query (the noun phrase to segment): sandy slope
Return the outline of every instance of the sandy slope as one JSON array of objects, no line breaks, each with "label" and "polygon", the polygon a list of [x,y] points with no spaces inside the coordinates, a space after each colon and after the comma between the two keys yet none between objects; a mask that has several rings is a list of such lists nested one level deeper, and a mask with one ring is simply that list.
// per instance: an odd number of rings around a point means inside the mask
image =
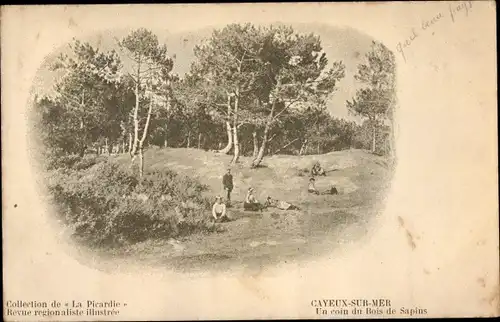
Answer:
[{"label": "sandy slope", "polygon": [[[263,167],[254,170],[247,167],[251,159],[243,157],[240,163],[232,167],[235,187],[233,195],[234,205],[229,214],[236,220],[220,225],[223,232],[207,235],[201,234],[188,237],[181,240],[149,241],[135,245],[113,255],[121,260],[137,263],[136,259],[147,265],[171,267],[182,270],[227,269],[235,265],[239,267],[260,269],[265,265],[322,255],[344,243],[352,242],[364,236],[370,227],[369,224],[379,211],[389,183],[391,173],[383,158],[358,150],[349,150],[301,157],[279,155],[265,158]],[[146,170],[171,168],[180,173],[197,177],[211,188],[208,194],[214,196],[222,193],[221,178],[230,160],[230,156],[194,149],[149,149],[146,154]],[[262,202],[266,196],[288,201],[300,207],[301,211],[286,211],[270,209],[260,213],[242,211],[241,203],[249,186],[253,186]],[[302,171],[311,167],[317,159],[329,171],[326,177],[317,178],[317,188],[322,189],[335,185],[341,193],[337,196],[323,195],[317,196],[308,194],[306,190],[309,177]],[[128,162],[127,156],[118,156],[118,160],[124,164]]]}]

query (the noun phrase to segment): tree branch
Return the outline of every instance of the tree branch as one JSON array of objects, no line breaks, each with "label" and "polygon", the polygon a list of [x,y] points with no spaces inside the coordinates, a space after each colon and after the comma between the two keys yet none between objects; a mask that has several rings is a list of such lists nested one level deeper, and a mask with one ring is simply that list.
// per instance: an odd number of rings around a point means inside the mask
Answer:
[{"label": "tree branch", "polygon": [[237,128],[239,128],[244,125],[247,124],[254,124],[251,122],[244,121],[246,122],[240,122],[242,123],[238,124]]},{"label": "tree branch", "polygon": [[284,149],[289,146],[293,143],[297,141],[298,140],[300,139],[298,138],[296,138],[280,148],[274,151],[272,154],[275,154],[283,149]]},{"label": "tree branch", "polygon": [[131,78],[135,85],[136,83],[137,85],[137,81],[134,76],[134,75],[127,71],[126,70],[127,75]]},{"label": "tree branch", "polygon": [[292,101],[287,105],[279,112],[273,117],[272,121],[276,120],[278,117],[286,111],[287,111],[290,106],[294,103],[300,100],[300,98],[296,98],[296,99]]},{"label": "tree branch", "polygon": [[162,66],[159,66],[155,67],[151,67],[145,70],[144,70],[140,72],[145,74],[151,72],[149,71],[153,71],[158,70],[162,68]]},{"label": "tree branch", "polygon": [[241,68],[243,61],[244,58],[247,51],[247,49],[245,49],[242,55],[242,56],[241,60],[236,60],[239,62],[238,71],[239,72],[241,72]]},{"label": "tree branch", "polygon": [[125,50],[119,45],[117,46],[120,52],[126,56],[131,60],[135,62],[135,63],[139,63],[141,58],[137,59],[136,58],[129,55],[128,50]]},{"label": "tree branch", "polygon": [[[63,99],[71,101],[68,103],[75,105],[72,107],[80,108],[82,106],[82,102],[72,97],[67,94],[59,92],[58,94],[62,96]],[[83,104],[84,106],[84,103]]]}]

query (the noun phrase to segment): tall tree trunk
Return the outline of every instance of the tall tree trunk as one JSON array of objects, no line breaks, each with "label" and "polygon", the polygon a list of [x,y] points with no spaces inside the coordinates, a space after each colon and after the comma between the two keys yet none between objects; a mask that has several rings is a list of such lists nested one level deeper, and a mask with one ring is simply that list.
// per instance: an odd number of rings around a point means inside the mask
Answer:
[{"label": "tall tree trunk", "polygon": [[233,137],[234,135],[233,143],[234,147],[233,154],[233,158],[231,162],[233,164],[237,163],[239,161],[240,149],[238,137],[238,130],[237,126],[234,126],[233,129]]},{"label": "tall tree trunk", "polygon": [[239,160],[240,149],[238,135],[238,114],[239,94],[239,90],[237,90],[236,93],[234,103],[233,127],[233,143],[234,147],[233,154],[233,158],[231,162],[231,164],[236,164]]},{"label": "tall tree trunk", "polygon": [[[82,145],[79,150],[79,156],[82,157],[84,156],[85,152],[87,147],[85,142],[86,136],[84,132],[84,120],[83,115],[80,120],[80,129],[84,135],[83,134]],[[82,106],[83,104],[83,97],[82,99]]]},{"label": "tall tree trunk", "polygon": [[190,148],[191,131],[188,131],[187,142],[187,146],[185,147]]},{"label": "tall tree trunk", "polygon": [[227,144],[223,149],[219,150],[218,149],[218,153],[229,154],[233,145],[233,138],[232,129],[230,123],[231,122],[226,121],[226,126],[227,138],[228,143]]},{"label": "tall tree trunk", "polygon": [[132,155],[132,144],[133,140],[132,135],[133,134],[129,133],[129,138],[128,149],[128,153]]},{"label": "tall tree trunk", "polygon": [[84,145],[80,148],[79,155],[80,157],[84,157],[86,149],[86,145]]},{"label": "tall tree trunk", "polygon": [[141,143],[139,145],[139,164],[139,177],[141,178],[143,177],[144,169],[144,162],[143,147]]},{"label": "tall tree trunk", "polygon": [[137,78],[135,86],[135,104],[133,117],[134,127],[134,136],[132,148],[131,152],[132,158],[132,162],[137,151],[137,147],[139,139],[139,123],[138,114],[140,101],[139,92],[140,86],[139,88],[140,82],[140,60],[137,66]]},{"label": "tall tree trunk", "polygon": [[376,119],[373,119],[372,132],[372,147],[371,152],[374,153],[375,153],[376,149]]},{"label": "tall tree trunk", "polygon": [[126,153],[126,149],[125,142],[124,138],[122,138],[122,152],[123,154]]},{"label": "tall tree trunk", "polygon": [[144,162],[143,147],[147,136],[152,112],[152,108],[153,104],[152,102],[152,98],[150,98],[148,112],[141,139],[138,143],[139,149],[139,176],[142,178],[144,170]]},{"label": "tall tree trunk", "polygon": [[258,148],[258,142],[256,130],[252,132],[253,140],[253,149],[252,160],[255,160],[257,158],[259,146]]},{"label": "tall tree trunk", "polygon": [[317,142],[317,153],[318,155],[321,154],[320,151],[320,142]]},{"label": "tall tree trunk", "polygon": [[105,148],[104,146],[105,154],[106,152],[109,156],[111,154],[109,149],[108,140],[109,139],[105,138]]},{"label": "tall tree trunk", "polygon": [[304,140],[301,146],[299,153],[299,155],[303,155],[306,151],[308,140],[309,139],[304,139]]},{"label": "tall tree trunk", "polygon": [[[268,117],[264,130],[262,142],[256,159],[252,161],[252,163],[251,167],[253,168],[257,167],[261,163],[265,153],[267,146],[268,137],[268,133],[272,124],[275,110],[277,102],[277,98],[274,98],[271,108],[270,115],[269,113]],[[281,80],[279,79],[278,79],[276,87],[276,92],[278,93],[280,89],[281,84]]]},{"label": "tall tree trunk", "polygon": [[168,146],[168,120],[167,123],[165,126],[165,131],[164,144],[164,148],[167,148]]},{"label": "tall tree trunk", "polygon": [[201,149],[201,143],[202,133],[199,133],[198,136],[198,141],[197,148],[200,149]]},{"label": "tall tree trunk", "polygon": [[261,146],[258,153],[256,158],[252,161],[252,165],[251,165],[253,168],[258,166],[261,162],[264,156],[266,149],[267,140],[268,132],[268,127],[266,123],[262,140]]},{"label": "tall tree trunk", "polygon": [[272,105],[270,115],[269,113],[268,119],[265,126],[262,141],[261,146],[258,153],[257,158],[253,160],[251,167],[254,168],[258,166],[261,162],[264,156],[267,146],[268,137],[268,133],[272,123],[274,115],[274,111],[276,106],[276,100],[274,100]]},{"label": "tall tree trunk", "polygon": [[228,94],[227,108],[226,127],[226,129],[228,140],[226,147],[218,151],[220,153],[228,154],[230,151],[233,145],[232,135],[232,131],[230,123],[231,103],[231,98]]},{"label": "tall tree trunk", "polygon": [[170,110],[170,96],[168,93],[166,99],[165,104],[165,108],[167,112],[167,115],[165,125],[164,147],[164,148],[168,148],[168,136],[169,124],[171,120],[172,116],[172,114]]}]

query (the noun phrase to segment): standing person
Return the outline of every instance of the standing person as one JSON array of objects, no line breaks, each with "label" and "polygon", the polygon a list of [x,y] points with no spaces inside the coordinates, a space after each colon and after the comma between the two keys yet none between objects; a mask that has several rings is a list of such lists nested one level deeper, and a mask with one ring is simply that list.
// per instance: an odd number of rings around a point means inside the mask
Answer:
[{"label": "standing person", "polygon": [[222,181],[223,185],[223,189],[227,191],[227,206],[230,207],[231,201],[231,193],[233,189],[233,177],[231,173],[231,169],[229,168],[228,167],[226,174],[224,174]]}]

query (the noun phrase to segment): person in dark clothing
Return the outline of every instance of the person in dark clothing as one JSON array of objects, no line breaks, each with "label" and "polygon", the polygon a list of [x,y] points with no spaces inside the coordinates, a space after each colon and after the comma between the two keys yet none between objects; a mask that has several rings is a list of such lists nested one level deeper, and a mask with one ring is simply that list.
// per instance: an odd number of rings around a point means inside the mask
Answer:
[{"label": "person in dark clothing", "polygon": [[312,175],[314,176],[318,176],[323,175],[321,176],[326,176],[326,172],[321,166],[318,160],[313,166],[311,172]]},{"label": "person in dark clothing", "polygon": [[222,180],[223,185],[223,189],[227,191],[227,206],[230,206],[231,198],[231,193],[233,189],[233,177],[231,173],[231,171],[228,167],[226,175],[225,173]]},{"label": "person in dark clothing", "polygon": [[336,189],[337,188],[332,186],[331,188],[324,193],[325,194],[337,195],[338,194],[338,190]]}]

